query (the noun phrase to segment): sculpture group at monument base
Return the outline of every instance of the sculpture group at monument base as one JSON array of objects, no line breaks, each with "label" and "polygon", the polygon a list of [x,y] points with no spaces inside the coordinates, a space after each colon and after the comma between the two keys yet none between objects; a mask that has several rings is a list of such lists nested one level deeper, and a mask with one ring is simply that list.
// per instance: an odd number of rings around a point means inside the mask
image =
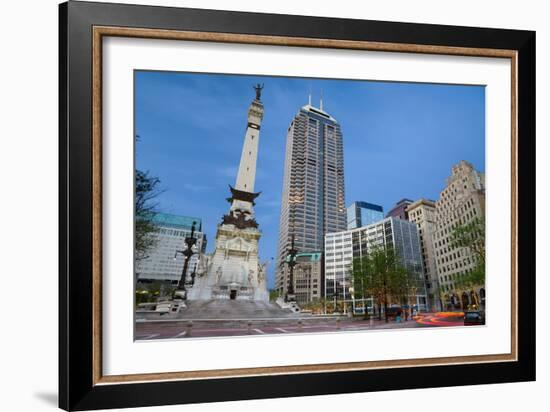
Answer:
[{"label": "sculpture group at monument base", "polygon": [[188,293],[187,300],[207,300],[211,299],[230,300],[245,300],[269,302],[269,296],[266,283],[266,267],[258,261],[258,243],[261,233],[258,229],[251,227],[239,228],[233,224],[223,224],[218,226],[216,238],[216,248],[212,255],[203,258],[205,266],[202,273],[195,279],[195,283]]},{"label": "sculpture group at monument base", "polygon": [[259,301],[267,302],[269,299],[268,292],[252,287],[243,286],[237,283],[231,283],[224,285],[204,286],[201,290],[194,294],[190,295],[189,300],[207,300],[211,299],[224,300],[236,300]]}]

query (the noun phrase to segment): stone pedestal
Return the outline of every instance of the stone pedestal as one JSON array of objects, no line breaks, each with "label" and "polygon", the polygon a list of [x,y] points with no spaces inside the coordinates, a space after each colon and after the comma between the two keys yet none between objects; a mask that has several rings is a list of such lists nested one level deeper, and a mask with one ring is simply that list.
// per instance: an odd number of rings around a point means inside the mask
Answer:
[{"label": "stone pedestal", "polygon": [[262,232],[255,228],[238,229],[235,225],[221,224],[218,228],[216,239],[216,248],[213,254],[208,257],[205,275],[195,278],[195,285],[188,291],[188,300],[223,299],[269,301],[269,296],[266,285],[265,265],[261,264],[258,259],[258,242]]},{"label": "stone pedestal", "polygon": [[282,297],[278,297],[275,304],[279,305],[282,309],[286,309],[296,313],[299,313],[301,310],[296,301],[295,300],[291,301],[286,300]]}]

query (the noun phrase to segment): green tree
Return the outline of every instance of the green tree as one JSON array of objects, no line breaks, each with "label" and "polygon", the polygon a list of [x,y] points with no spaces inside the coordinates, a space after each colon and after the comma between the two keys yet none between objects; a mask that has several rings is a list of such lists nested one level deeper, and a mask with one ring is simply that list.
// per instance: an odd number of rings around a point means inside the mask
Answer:
[{"label": "green tree", "polygon": [[[415,273],[408,270],[405,266],[398,264],[393,275],[392,282],[392,296],[399,301],[400,305],[406,305],[410,308],[416,304],[416,297],[418,290],[418,281],[416,278]],[[412,314],[412,310],[410,309],[404,313],[405,318],[409,318],[407,312]],[[416,272],[421,272],[421,268],[416,268]]]},{"label": "green tree", "polygon": [[320,314],[324,312],[326,303],[324,299],[320,298],[314,298],[312,301],[308,302],[301,306],[302,309],[306,310],[310,310],[315,314]]},{"label": "green tree", "polygon": [[355,258],[352,263],[351,274],[355,291],[361,291],[363,296],[372,296],[378,307],[378,316],[381,320],[381,308],[384,307],[385,321],[388,322],[387,310],[390,297],[401,299],[409,295],[411,283],[410,277],[408,271],[401,263],[393,248],[379,248],[373,250],[366,255],[360,258]]},{"label": "green tree", "polygon": [[151,303],[158,302],[160,299],[172,296],[175,286],[161,281],[156,281],[149,284],[143,284],[138,287],[135,292],[136,296],[136,305],[139,305],[141,303]]},{"label": "green tree", "polygon": [[460,276],[456,282],[459,287],[466,289],[476,287],[483,287],[485,284],[485,220],[476,218],[469,222],[455,227],[451,235],[451,247],[456,249],[463,248],[470,250],[472,256],[475,260],[475,267],[470,271]]},{"label": "green tree", "polygon": [[149,172],[144,172],[140,170],[136,170],[135,179],[135,257],[137,262],[148,257],[148,253],[156,244],[157,240],[155,234],[157,229],[153,221],[156,211],[156,204],[153,200],[161,193],[158,187],[160,183],[159,178],[150,175]]},{"label": "green tree", "polygon": [[278,291],[274,289],[270,289],[272,290],[269,290],[269,300],[273,302],[277,300],[281,295],[282,294]]}]

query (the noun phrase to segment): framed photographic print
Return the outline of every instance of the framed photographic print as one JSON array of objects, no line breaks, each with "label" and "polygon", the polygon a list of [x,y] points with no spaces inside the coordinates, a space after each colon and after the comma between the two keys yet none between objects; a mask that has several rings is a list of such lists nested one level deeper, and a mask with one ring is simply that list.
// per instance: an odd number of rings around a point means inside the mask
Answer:
[{"label": "framed photographic print", "polygon": [[69,1],[60,7],[60,407],[66,411],[521,381],[535,380],[535,178],[535,32],[523,31]]}]

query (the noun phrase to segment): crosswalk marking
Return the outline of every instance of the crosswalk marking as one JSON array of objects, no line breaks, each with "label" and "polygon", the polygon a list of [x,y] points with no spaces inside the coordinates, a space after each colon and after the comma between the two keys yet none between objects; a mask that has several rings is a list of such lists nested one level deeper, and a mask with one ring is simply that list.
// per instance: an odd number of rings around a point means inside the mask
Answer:
[{"label": "crosswalk marking", "polygon": [[151,339],[156,337],[160,335],[159,333],[155,333],[157,334],[152,334],[143,338],[144,339]]}]

